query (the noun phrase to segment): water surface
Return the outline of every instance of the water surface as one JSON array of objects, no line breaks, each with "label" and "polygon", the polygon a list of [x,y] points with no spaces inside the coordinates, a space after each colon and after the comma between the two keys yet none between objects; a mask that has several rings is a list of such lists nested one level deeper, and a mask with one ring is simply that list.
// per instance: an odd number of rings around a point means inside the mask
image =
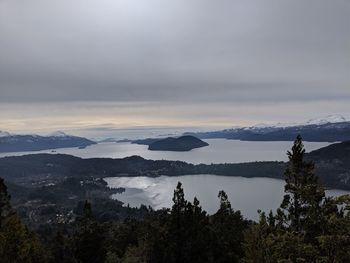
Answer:
[{"label": "water surface", "polygon": [[[217,197],[219,191],[224,190],[228,195],[234,209],[241,210],[243,215],[247,218],[257,220],[258,216],[257,209],[268,212],[278,208],[283,198],[285,182],[283,180],[268,178],[251,178],[224,176],[207,175],[188,175],[184,176],[177,176],[173,177],[163,176],[155,178],[145,177],[116,177],[104,178],[110,187],[123,187],[127,190],[121,194],[116,194],[111,197],[121,201],[133,207],[137,207],[142,204],[149,205],[156,209],[167,207],[171,207],[172,203],[173,192],[178,182],[182,182],[184,189],[186,199],[192,201],[195,196],[199,199],[203,208],[211,214],[215,213],[219,206],[219,200]],[[328,190],[326,194],[334,196],[350,193],[350,191],[336,190]]]},{"label": "water surface", "polygon": [[[257,161],[283,161],[287,160],[286,151],[291,148],[292,142],[285,141],[271,142],[257,142],[220,139],[209,139],[204,141],[209,142],[209,146],[195,149],[188,152],[154,151],[149,151],[147,146],[128,143],[101,143],[89,146],[83,149],[75,148],[64,148],[60,149],[31,152],[1,153],[0,157],[6,156],[21,155],[33,153],[59,153],[72,155],[84,158],[122,158],[134,155],[138,155],[147,159],[156,160],[179,160],[195,164],[202,163],[210,164],[211,163],[235,163]],[[321,142],[305,142],[306,151],[311,151],[329,145],[329,143]]]}]

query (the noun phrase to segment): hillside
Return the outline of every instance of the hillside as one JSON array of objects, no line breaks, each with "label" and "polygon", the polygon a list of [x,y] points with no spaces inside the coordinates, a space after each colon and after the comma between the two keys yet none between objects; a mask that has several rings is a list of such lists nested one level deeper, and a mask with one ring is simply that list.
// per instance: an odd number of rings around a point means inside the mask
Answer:
[{"label": "hillside", "polygon": [[315,162],[316,166],[316,173],[322,178],[328,177],[330,181],[333,177],[333,182],[339,186],[344,185],[350,186],[350,141],[333,144],[314,151],[306,155],[306,158]]},{"label": "hillside", "polygon": [[95,144],[95,142],[82,137],[67,135],[61,132],[57,132],[53,134],[48,136],[30,135],[15,135],[8,133],[2,132],[2,136],[0,136],[0,152],[13,152],[36,151],[52,149],[72,147],[86,147],[90,145]]}]

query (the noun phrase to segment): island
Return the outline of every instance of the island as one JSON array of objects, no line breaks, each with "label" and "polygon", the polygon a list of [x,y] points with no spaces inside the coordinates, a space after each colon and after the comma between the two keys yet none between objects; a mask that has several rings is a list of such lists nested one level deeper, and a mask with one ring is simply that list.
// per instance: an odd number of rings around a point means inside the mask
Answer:
[{"label": "island", "polygon": [[193,136],[188,135],[186,136],[182,136],[177,138],[171,137],[166,138],[155,141],[150,144],[149,145],[148,149],[152,151],[189,151],[193,149],[208,146],[209,144]]}]

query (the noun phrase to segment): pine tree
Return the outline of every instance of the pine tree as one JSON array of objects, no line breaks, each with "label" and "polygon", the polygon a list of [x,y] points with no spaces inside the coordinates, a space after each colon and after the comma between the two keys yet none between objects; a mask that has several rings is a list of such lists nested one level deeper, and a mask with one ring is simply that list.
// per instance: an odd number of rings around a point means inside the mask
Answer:
[{"label": "pine tree", "polygon": [[174,203],[172,207],[172,214],[179,220],[182,214],[185,210],[187,203],[184,196],[184,190],[183,190],[181,182],[178,182],[176,189],[174,191],[173,199],[172,199]]},{"label": "pine tree", "polygon": [[53,238],[50,243],[50,263],[76,263],[72,249],[72,245],[69,239],[64,235],[60,232],[58,232]]},{"label": "pine tree", "polygon": [[0,211],[1,215],[0,240],[0,261],[8,263],[32,263],[36,262],[37,263],[46,262],[46,256],[39,241],[34,232],[28,230],[26,226],[23,225],[20,219],[11,207],[10,200],[10,196],[7,191],[7,188],[2,178],[0,178]]},{"label": "pine tree", "polygon": [[186,208],[188,204],[187,200],[185,200],[184,193],[181,182],[178,182],[176,189],[174,191],[173,201],[174,203],[171,210],[169,223],[168,228],[168,233],[169,235],[167,239],[173,241],[169,243],[169,256],[168,260],[171,262],[181,263],[179,262],[186,262],[185,248],[186,236],[186,229],[184,228],[185,222],[185,214]]},{"label": "pine tree", "polygon": [[286,182],[285,189],[286,194],[283,199],[280,210],[277,213],[280,226],[287,226],[292,230],[299,232],[300,231],[306,231],[308,235],[314,236],[319,230],[321,220],[320,213],[322,202],[325,196],[324,188],[319,183],[318,178],[314,173],[314,163],[304,160],[305,150],[303,145],[301,136],[298,135],[291,150],[287,152],[289,160],[287,168],[285,172],[285,178]]},{"label": "pine tree", "polygon": [[107,252],[104,246],[105,237],[104,236],[104,230],[101,225],[97,224],[94,220],[92,216],[91,204],[87,201],[85,201],[84,210],[84,216],[81,220],[79,230],[75,234],[74,238],[75,248],[75,257],[79,262],[86,263],[103,263],[106,257]]},{"label": "pine tree", "polygon": [[254,224],[247,229],[244,233],[244,240],[243,244],[245,255],[243,262],[248,263],[263,263],[268,262],[267,258],[269,257],[269,251],[271,248],[269,247],[267,239],[273,230],[269,225],[266,216],[264,212],[260,213],[260,219],[258,224]]},{"label": "pine tree", "polygon": [[232,213],[232,209],[231,204],[228,199],[228,197],[225,191],[221,190],[222,191],[219,191],[218,197],[220,200],[220,207],[218,213],[223,215],[226,214],[230,214]]},{"label": "pine tree", "polygon": [[93,218],[92,213],[91,204],[87,199],[84,204],[83,213],[84,218],[85,220],[89,220]]},{"label": "pine tree", "polygon": [[226,193],[224,191],[220,191],[218,195],[220,202],[220,207],[218,211],[212,216],[212,227],[214,232],[215,238],[215,245],[213,246],[215,262],[238,262],[239,258],[243,256],[243,247],[242,249],[243,233],[248,225],[241,215],[240,211],[234,211],[231,206],[231,204]]},{"label": "pine tree", "polygon": [[[350,194],[333,198],[335,197],[330,197],[326,198],[325,203],[323,207],[323,217],[324,221],[323,225],[324,229],[323,234],[317,237],[320,253],[319,262],[347,262],[350,257]],[[342,207],[339,211],[338,207]]]},{"label": "pine tree", "polygon": [[8,194],[7,187],[4,182],[4,178],[0,178],[0,229],[3,227],[5,219],[10,215],[14,213],[14,212],[11,207],[10,202],[10,195]]},{"label": "pine tree", "polygon": [[184,263],[189,262],[193,263],[202,262],[208,262],[209,244],[208,238],[210,237],[209,228],[209,220],[206,212],[202,210],[198,199],[194,198],[193,204],[185,199],[182,184],[179,182],[174,192],[173,202],[174,201],[167,226],[166,225],[167,235],[166,239],[168,250],[165,262],[179,262]]}]

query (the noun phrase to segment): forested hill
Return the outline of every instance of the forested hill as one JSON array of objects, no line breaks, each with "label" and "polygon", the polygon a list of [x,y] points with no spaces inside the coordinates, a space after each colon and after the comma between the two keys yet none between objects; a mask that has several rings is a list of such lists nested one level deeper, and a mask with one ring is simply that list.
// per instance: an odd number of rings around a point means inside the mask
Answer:
[{"label": "forested hill", "polygon": [[[195,165],[179,161],[172,161],[158,160],[160,161],[146,160],[137,156],[120,159],[100,158],[84,159],[68,155],[54,154],[37,154],[14,157],[0,158],[0,176],[7,180],[18,184],[25,185],[32,181],[54,181],[61,180],[65,177],[77,177],[92,176],[96,178],[116,176],[147,176],[154,177],[163,175],[172,176],[191,174],[210,174],[232,176],[257,177],[283,178],[283,174],[286,164],[282,162],[256,162],[236,164],[215,164],[207,165],[203,164]],[[345,142],[332,145],[307,154],[306,158],[315,162],[316,166],[316,174],[319,175],[323,183],[328,187],[344,189],[350,189],[350,156],[349,142]]]},{"label": "forested hill", "polygon": [[308,155],[311,159],[316,160],[332,160],[341,161],[346,167],[350,168],[350,161],[349,163],[350,157],[350,141],[346,141],[344,142],[336,143],[319,149],[311,152]]},{"label": "forested hill", "polygon": [[96,178],[118,176],[144,176],[155,177],[163,175],[170,176],[174,176],[192,174],[209,174],[250,177],[264,177],[283,178],[283,171],[286,165],[282,162],[258,162],[235,164],[215,164],[209,165],[203,164],[195,165],[180,161],[152,160],[147,160],[138,156],[133,156],[121,159],[99,158],[84,159],[70,155],[58,154],[33,154],[31,155],[17,156],[0,158],[0,176],[9,181],[25,184],[28,180],[37,181],[39,177],[45,180],[58,180],[65,177],[75,177],[92,176]]},{"label": "forested hill", "polygon": [[176,138],[170,137],[156,141],[150,144],[148,149],[150,150],[157,151],[189,151],[193,149],[208,146],[209,144],[193,136],[182,136],[178,138]]},{"label": "forested hill", "polygon": [[336,143],[320,149],[313,151],[306,155],[306,159],[313,160],[316,164],[316,174],[321,178],[325,180],[333,180],[334,183],[340,187],[344,185],[346,190],[350,188],[350,141],[345,141],[347,142]]}]

